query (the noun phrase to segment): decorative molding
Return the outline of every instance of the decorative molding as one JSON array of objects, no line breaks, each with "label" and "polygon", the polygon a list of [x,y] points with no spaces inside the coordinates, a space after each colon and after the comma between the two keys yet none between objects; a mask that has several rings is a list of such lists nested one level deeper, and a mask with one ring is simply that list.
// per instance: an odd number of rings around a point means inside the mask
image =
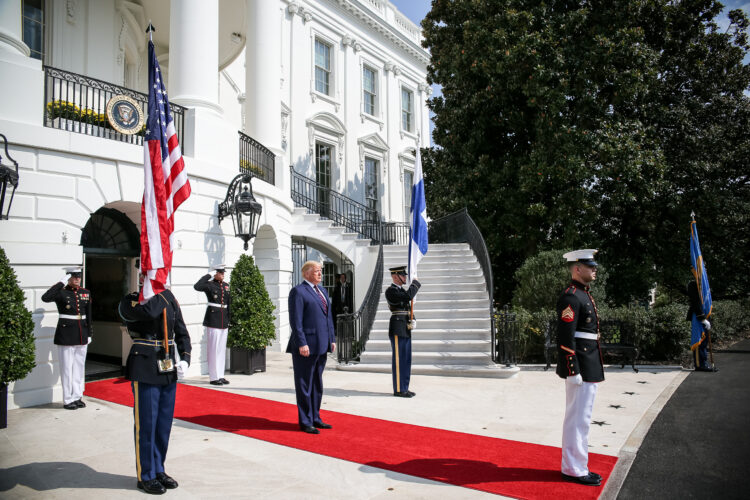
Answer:
[{"label": "decorative molding", "polygon": [[399,174],[400,182],[404,183],[404,175],[407,170],[413,172],[415,168],[416,158],[415,154],[416,152],[416,148],[408,147],[398,154],[399,162]]},{"label": "decorative molding", "polygon": [[342,43],[345,47],[350,46],[352,46],[354,43],[354,38],[347,34],[342,37]]},{"label": "decorative molding", "polygon": [[382,161],[384,180],[387,173],[388,158],[390,149],[387,143],[381,138],[379,134],[375,133],[361,138],[357,141],[359,148],[360,171],[364,172],[365,157],[370,152],[370,156],[377,157]]},{"label": "decorative molding", "polygon": [[286,151],[288,144],[288,129],[291,111],[288,106],[282,102],[281,105],[281,143],[282,149]]},{"label": "decorative molding", "polygon": [[78,12],[78,0],[66,0],[66,20],[69,24],[74,25],[76,24],[77,16]]},{"label": "decorative molding", "polygon": [[305,122],[308,129],[309,151],[311,155],[314,153],[314,145],[316,137],[322,137],[331,142],[338,144],[338,156],[340,161],[343,160],[345,143],[346,129],[342,122],[333,114],[325,112],[321,112],[316,114]]},{"label": "decorative molding", "polygon": [[291,2],[288,6],[287,9],[290,14],[293,15],[297,13],[299,9],[299,5],[295,2]]}]

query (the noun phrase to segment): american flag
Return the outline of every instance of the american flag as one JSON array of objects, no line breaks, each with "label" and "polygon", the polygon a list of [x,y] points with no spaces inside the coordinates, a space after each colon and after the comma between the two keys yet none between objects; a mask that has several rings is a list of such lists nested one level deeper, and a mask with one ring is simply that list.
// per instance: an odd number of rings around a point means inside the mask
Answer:
[{"label": "american flag", "polygon": [[144,145],[144,192],[141,210],[141,272],[147,276],[138,298],[142,303],[164,290],[169,285],[169,276],[172,265],[174,218],[174,212],[189,197],[191,190],[184,164],[166,92],[154,48],[153,42],[149,41],[149,86],[148,113]]}]

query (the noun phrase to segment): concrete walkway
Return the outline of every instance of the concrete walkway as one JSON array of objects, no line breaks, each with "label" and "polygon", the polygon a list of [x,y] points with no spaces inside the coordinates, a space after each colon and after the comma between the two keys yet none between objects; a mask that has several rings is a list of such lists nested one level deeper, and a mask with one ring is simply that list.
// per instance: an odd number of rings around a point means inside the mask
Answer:
[{"label": "concrete walkway", "polygon": [[[312,498],[345,499],[444,498],[499,498],[486,493],[396,473],[281,446],[175,420],[167,461],[167,472],[180,482],[180,488],[166,494],[184,499],[201,498]],[[410,387],[418,395],[410,400],[391,396],[391,374],[338,371],[331,361],[324,376],[325,390],[322,409],[488,436],[554,446],[560,446],[564,401],[564,383],[551,371],[525,367],[515,379],[492,379],[414,375]],[[136,489],[131,408],[85,397],[88,407],[74,411],[63,410],[61,403],[8,411],[8,428],[0,431],[0,498],[143,498],[143,493]],[[640,374],[619,366],[608,368],[596,399],[589,451],[608,455],[634,454],[661,408],[688,373],[675,367],[658,370],[642,366]],[[225,391],[294,404],[294,393],[290,355],[268,352],[267,371],[250,376],[228,374],[231,385],[219,389],[209,385],[206,377],[192,377],[187,383],[216,390]],[[628,471],[619,464],[631,465],[632,460],[619,462],[601,497],[614,499]]]}]

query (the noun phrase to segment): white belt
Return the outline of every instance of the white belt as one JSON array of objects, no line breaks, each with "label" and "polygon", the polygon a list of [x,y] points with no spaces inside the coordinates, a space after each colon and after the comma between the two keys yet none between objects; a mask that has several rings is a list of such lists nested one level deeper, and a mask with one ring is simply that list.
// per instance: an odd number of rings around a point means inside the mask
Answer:
[{"label": "white belt", "polygon": [[226,304],[208,303],[208,306],[220,308],[226,308],[227,306]]},{"label": "white belt", "polygon": [[574,336],[577,338],[581,338],[591,340],[598,340],[599,338],[598,334],[583,332],[576,331]]},{"label": "white belt", "polygon": [[62,319],[67,319],[84,320],[86,319],[86,315],[75,315],[59,314],[59,318]]}]

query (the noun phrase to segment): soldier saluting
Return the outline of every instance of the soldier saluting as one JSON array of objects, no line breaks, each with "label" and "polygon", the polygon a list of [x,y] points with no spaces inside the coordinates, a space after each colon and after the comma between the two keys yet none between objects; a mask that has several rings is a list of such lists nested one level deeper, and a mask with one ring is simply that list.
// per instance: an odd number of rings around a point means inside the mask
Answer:
[{"label": "soldier saluting", "polygon": [[208,302],[203,323],[206,332],[207,342],[207,356],[210,384],[219,386],[230,384],[223,376],[225,371],[227,337],[230,320],[230,307],[231,303],[230,286],[224,281],[225,265],[219,264],[210,269],[215,273],[212,280],[210,273],[205,275],[195,283],[194,290],[205,292]]},{"label": "soldier saluting", "polygon": [[394,396],[409,398],[416,396],[414,392],[408,390],[410,379],[412,354],[411,347],[411,331],[416,323],[413,318],[411,301],[416,295],[421,285],[415,276],[407,290],[403,288],[407,280],[406,265],[389,268],[393,283],[385,290],[385,295],[391,314],[389,325],[389,338],[392,349],[392,371]]},{"label": "soldier saluting", "polygon": [[595,249],[584,249],[566,253],[563,257],[567,260],[572,280],[557,302],[557,332],[558,360],[556,373],[566,381],[566,408],[563,427],[562,452],[562,476],[564,480],[591,486],[600,486],[601,476],[588,470],[588,439],[593,405],[598,383],[604,380],[603,364],[599,342],[599,319],[596,305],[590,293],[590,284],[596,277],[597,264],[594,260]]},{"label": "soldier saluting", "polygon": [[42,302],[55,302],[59,315],[53,343],[58,345],[59,362],[63,394],[64,408],[70,410],[86,407],[82,399],[85,382],[85,362],[88,345],[92,336],[91,320],[91,295],[89,290],[81,287],[82,267],[67,267],[65,276],[42,295]]}]

